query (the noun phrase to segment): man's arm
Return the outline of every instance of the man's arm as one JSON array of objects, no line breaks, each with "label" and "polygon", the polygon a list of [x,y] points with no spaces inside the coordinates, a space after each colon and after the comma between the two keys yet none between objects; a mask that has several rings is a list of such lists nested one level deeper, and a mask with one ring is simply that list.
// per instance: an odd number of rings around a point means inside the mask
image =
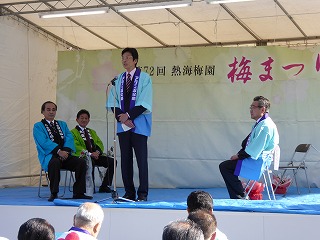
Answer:
[{"label": "man's arm", "polygon": [[241,150],[235,155],[234,155],[229,159],[234,160],[240,160],[251,157],[245,150],[247,143],[248,139],[250,135],[248,135],[242,142],[241,146],[242,146]]},{"label": "man's arm", "polygon": [[140,115],[145,111],[146,111],[146,108],[140,105],[139,106],[135,106],[135,107],[128,111],[129,117],[132,121],[133,120]]},{"label": "man's arm", "polygon": [[75,147],[74,140],[73,136],[68,127],[66,123],[67,122],[59,121],[58,121],[61,128],[63,132],[64,136],[64,142],[63,146],[61,150],[71,153],[71,152],[75,152]]},{"label": "man's arm", "polygon": [[250,158],[251,157],[245,150],[241,149],[237,154],[238,155],[238,159],[241,160],[246,158]]},{"label": "man's arm", "polygon": [[[120,122],[119,115],[124,113],[120,108],[116,107],[115,110],[115,117],[118,122]],[[112,107],[112,111],[114,114],[114,110]]]},{"label": "man's arm", "polygon": [[251,158],[256,159],[258,159],[262,152],[265,151],[266,147],[270,140],[270,136],[268,127],[264,125],[259,128],[257,128],[253,131],[251,135],[249,144],[246,146],[245,151],[246,153],[250,154]]},{"label": "man's arm", "polygon": [[86,147],[86,146],[84,141],[80,135],[79,131],[75,128],[71,130],[72,136],[73,134],[75,148],[75,152],[74,155],[78,157],[80,156],[82,150],[87,148]]},{"label": "man's arm", "polygon": [[[146,108],[140,105],[138,106],[136,106],[131,109],[126,113],[124,113],[121,109],[116,107],[115,110],[115,116],[118,122],[120,122],[120,118],[121,114],[127,114],[128,119],[134,120],[137,117],[143,113],[146,109]],[[114,111],[113,108],[112,111]]]},{"label": "man's arm", "polygon": [[100,153],[101,155],[104,151],[104,146],[102,141],[98,135],[95,130],[91,129],[89,129],[91,135],[95,145],[97,151],[98,150]]},{"label": "man's arm", "polygon": [[39,122],[35,124],[33,130],[33,135],[36,145],[38,145],[43,151],[44,155],[47,155],[51,153],[56,153],[59,148],[57,143],[56,143],[52,141],[51,140],[45,131],[44,127],[42,127],[42,122]]}]

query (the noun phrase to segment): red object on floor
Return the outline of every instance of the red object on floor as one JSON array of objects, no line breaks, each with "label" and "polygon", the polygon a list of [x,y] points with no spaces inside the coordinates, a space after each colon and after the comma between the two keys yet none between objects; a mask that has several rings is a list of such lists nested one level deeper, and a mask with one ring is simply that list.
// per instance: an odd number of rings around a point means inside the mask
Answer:
[{"label": "red object on floor", "polygon": [[286,177],[283,179],[282,180],[280,184],[279,185],[280,178],[279,176],[275,176],[274,174],[273,179],[272,185],[273,189],[275,189],[277,185],[278,185],[278,186],[275,192],[277,194],[286,194],[287,190],[291,184],[292,180],[290,177]]},{"label": "red object on floor", "polygon": [[262,200],[263,198],[263,197],[262,193],[250,193],[249,196],[250,200]]},{"label": "red object on floor", "polygon": [[264,189],[264,184],[263,184],[259,182],[250,181],[249,185],[246,189],[246,192],[248,192],[252,185],[254,182],[254,184],[249,195],[250,200],[262,200],[263,196],[262,193]]}]

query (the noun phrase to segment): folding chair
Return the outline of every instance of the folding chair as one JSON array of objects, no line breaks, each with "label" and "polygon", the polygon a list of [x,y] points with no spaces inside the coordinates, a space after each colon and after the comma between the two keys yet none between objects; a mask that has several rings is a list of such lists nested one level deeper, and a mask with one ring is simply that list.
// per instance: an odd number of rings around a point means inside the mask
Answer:
[{"label": "folding chair", "polygon": [[102,183],[104,177],[103,173],[100,168],[100,166],[95,165],[93,166],[92,175],[94,189],[94,193],[96,193],[95,186],[95,169],[99,170],[98,171],[99,176],[101,180]]},{"label": "folding chair", "polygon": [[[267,192],[269,200],[272,200],[271,197],[270,192],[271,192],[273,200],[275,200],[276,200],[273,187],[272,185],[272,181],[271,176],[272,170],[270,170],[272,164],[270,164],[270,167],[266,166],[265,170],[262,173],[262,174]],[[274,170],[278,170],[279,166],[280,156],[280,148],[277,144],[276,146],[272,152],[272,157],[271,161],[273,162],[273,168]],[[253,188],[256,182],[259,182],[255,180],[249,180],[245,188],[246,192],[247,192],[245,198],[245,199],[249,199],[249,195]],[[249,183],[252,181],[252,184]]]},{"label": "folding chair", "polygon": [[[299,144],[295,149],[290,161],[286,166],[281,166],[280,165],[279,170],[283,170],[283,172],[281,175],[279,182],[275,188],[275,190],[277,189],[282,180],[285,176],[285,175],[288,170],[292,170],[298,194],[300,194],[299,187],[298,185],[296,176],[299,170],[304,170],[308,187],[309,191],[309,193],[311,192],[308,178],[306,162],[306,157],[310,149],[310,147],[312,147],[316,150],[311,144]],[[300,160],[296,159],[298,155],[300,156]]]},{"label": "folding chair", "polygon": [[[50,182],[48,176],[48,172],[41,168],[40,170],[39,179],[38,193],[38,197],[41,198],[50,197],[48,196],[41,196],[41,187],[43,186],[47,186],[50,190]],[[64,185],[64,189],[62,195],[58,196],[61,197],[63,197],[65,195],[67,184],[68,172],[70,172],[69,183],[69,189],[70,193],[72,191],[70,185],[71,187],[71,179],[74,183],[74,178],[72,173],[73,172],[68,170],[64,169],[59,170],[62,172],[65,172]],[[42,181],[43,173],[44,173],[47,183],[46,185],[42,185]]]},{"label": "folding chair", "polygon": [[[98,173],[102,184],[104,178],[104,174],[101,170],[100,167],[104,168],[104,167],[96,165],[95,166],[93,162],[92,161],[93,166],[92,177],[93,177],[94,193],[96,193],[95,186],[95,169],[99,170],[98,171]],[[114,157],[114,150],[113,146],[108,150],[107,155],[109,157],[115,158]]]}]

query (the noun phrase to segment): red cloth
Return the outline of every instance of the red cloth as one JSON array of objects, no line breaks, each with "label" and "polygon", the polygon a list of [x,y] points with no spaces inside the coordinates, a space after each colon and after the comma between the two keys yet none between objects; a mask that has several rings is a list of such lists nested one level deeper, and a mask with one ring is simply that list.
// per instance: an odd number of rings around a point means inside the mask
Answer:
[{"label": "red cloth", "polygon": [[69,233],[65,238],[60,238],[57,240],[80,240],[80,238],[77,233],[73,232]]}]

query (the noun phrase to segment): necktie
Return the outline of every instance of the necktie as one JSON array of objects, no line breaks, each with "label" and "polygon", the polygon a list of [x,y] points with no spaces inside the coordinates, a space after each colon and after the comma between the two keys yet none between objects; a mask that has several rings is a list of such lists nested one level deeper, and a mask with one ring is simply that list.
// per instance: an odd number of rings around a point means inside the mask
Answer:
[{"label": "necktie", "polygon": [[56,134],[57,134],[57,130],[55,126],[53,120],[51,123],[50,121],[50,126],[52,130],[53,133]]},{"label": "necktie", "polygon": [[129,92],[131,87],[131,75],[129,74],[127,74],[126,85],[126,91]]},{"label": "necktie", "polygon": [[86,146],[88,151],[91,152],[92,152],[92,148],[91,141],[87,130],[85,127],[84,132],[86,140]]}]

